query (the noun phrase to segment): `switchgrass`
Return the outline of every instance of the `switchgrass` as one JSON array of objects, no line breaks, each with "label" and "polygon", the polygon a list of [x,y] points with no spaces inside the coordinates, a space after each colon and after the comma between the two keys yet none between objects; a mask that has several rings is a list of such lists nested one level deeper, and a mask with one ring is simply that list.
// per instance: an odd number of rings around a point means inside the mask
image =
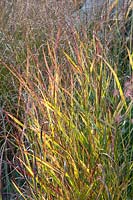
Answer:
[{"label": "switchgrass", "polygon": [[[41,29],[38,31],[35,29],[25,34],[25,29],[19,28],[15,31],[14,36],[8,35],[8,46],[10,50],[5,54],[1,50],[0,66],[2,70],[1,93],[6,103],[1,102],[1,138],[0,149],[1,153],[0,166],[0,175],[1,179],[0,186],[0,199],[18,199],[39,200],[43,199],[76,200],[101,200],[105,199],[112,200],[131,200],[133,196],[133,118],[133,55],[132,42],[133,34],[132,30],[133,26],[132,8],[130,7],[127,11],[123,20],[103,21],[94,21],[80,31],[71,26],[69,31],[65,32],[63,26],[59,26],[51,37]],[[10,92],[9,84],[15,93]],[[7,40],[4,41],[2,45],[7,45]],[[9,72],[10,77],[6,78]]]}]

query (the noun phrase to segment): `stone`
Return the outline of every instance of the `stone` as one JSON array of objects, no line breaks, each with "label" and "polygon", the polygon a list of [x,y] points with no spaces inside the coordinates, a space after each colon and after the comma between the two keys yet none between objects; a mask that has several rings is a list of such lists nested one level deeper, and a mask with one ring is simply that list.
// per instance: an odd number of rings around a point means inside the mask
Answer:
[{"label": "stone", "polygon": [[77,10],[73,13],[71,17],[71,21],[76,25],[77,25],[89,22],[93,20],[96,20],[105,16],[111,19],[113,19],[117,16],[118,17],[119,15],[119,19],[122,19],[122,15],[126,12],[124,12],[127,8],[130,3],[131,0],[107,0],[109,1],[103,0],[85,0],[81,8]]}]

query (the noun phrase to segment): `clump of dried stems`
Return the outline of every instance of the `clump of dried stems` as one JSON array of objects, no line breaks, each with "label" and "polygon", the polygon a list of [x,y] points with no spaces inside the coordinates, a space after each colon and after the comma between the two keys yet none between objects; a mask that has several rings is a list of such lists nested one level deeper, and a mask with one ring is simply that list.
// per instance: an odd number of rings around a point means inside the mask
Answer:
[{"label": "clump of dried stems", "polygon": [[0,46],[0,68],[1,72],[0,79],[1,84],[0,97],[0,199],[51,200],[57,199],[62,200],[78,199],[83,200],[101,200],[106,199],[111,200],[123,200],[132,199],[133,195],[133,162],[132,158],[133,152],[133,90],[132,86],[133,72],[133,50],[132,46],[133,30],[133,23],[132,2],[129,1],[129,5],[124,11],[123,20],[118,19],[117,16],[112,20],[109,15],[100,17],[86,24],[74,27],[73,23],[66,23],[66,16],[71,16],[73,2],[59,1],[50,0],[52,1],[32,1],[32,4],[27,1],[18,1],[14,4],[0,4],[3,8],[1,15]]}]

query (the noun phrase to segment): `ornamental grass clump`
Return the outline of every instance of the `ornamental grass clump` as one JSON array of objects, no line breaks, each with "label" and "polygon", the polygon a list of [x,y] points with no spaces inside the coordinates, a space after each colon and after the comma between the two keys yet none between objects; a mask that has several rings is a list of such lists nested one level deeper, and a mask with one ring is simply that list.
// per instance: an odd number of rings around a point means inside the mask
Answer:
[{"label": "ornamental grass clump", "polygon": [[[0,175],[1,179],[0,186],[0,199],[51,200],[57,199],[62,200],[89,200],[94,199],[123,200],[132,199],[133,193],[133,162],[132,157],[133,151],[132,147],[133,135],[133,122],[132,75],[133,71],[132,34],[132,11],[129,7],[125,14],[124,21],[117,21],[117,20],[105,22],[100,20],[92,22],[86,27],[81,27],[81,32],[71,25],[66,32],[60,21],[53,34],[49,35],[40,28],[38,32],[35,28],[27,32],[24,26],[18,27],[13,36],[7,34],[8,41],[11,51],[8,51],[8,55],[3,53],[3,47],[0,56],[0,67],[10,74],[11,79],[1,79],[3,98],[6,101],[1,102],[0,119],[1,126],[0,131]],[[11,84],[14,94],[4,88],[6,83]],[[8,91],[10,95],[7,102],[7,98]],[[1,44],[5,45],[7,40]]]}]

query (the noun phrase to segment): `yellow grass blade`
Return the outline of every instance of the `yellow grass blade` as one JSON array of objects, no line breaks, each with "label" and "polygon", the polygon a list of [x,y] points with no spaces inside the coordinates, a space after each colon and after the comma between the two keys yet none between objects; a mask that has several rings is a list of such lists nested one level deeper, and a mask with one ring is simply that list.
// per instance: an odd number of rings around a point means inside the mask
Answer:
[{"label": "yellow grass blade", "polygon": [[24,124],[22,123],[16,118],[12,115],[8,113],[7,113],[10,118],[17,124],[21,127],[24,128]]},{"label": "yellow grass blade", "polygon": [[33,171],[30,166],[27,166],[25,162],[19,158],[20,161],[25,167],[31,177],[34,178],[34,174]]},{"label": "yellow grass blade", "polygon": [[72,59],[68,54],[64,52],[64,54],[71,65],[76,71],[76,72],[81,73],[82,73],[81,69],[80,68]]},{"label": "yellow grass blade", "polygon": [[23,194],[18,187],[14,181],[12,179],[12,183],[15,188],[23,198],[25,200],[26,200],[26,199]]},{"label": "yellow grass blade", "polygon": [[128,48],[127,49],[129,58],[132,70],[133,72],[133,51],[132,54],[130,52]]},{"label": "yellow grass blade", "polygon": [[119,91],[121,98],[122,101],[126,109],[127,109],[127,105],[123,91],[119,80],[117,75],[115,71],[111,66],[105,59],[100,56],[108,67],[112,73],[114,77]]}]

